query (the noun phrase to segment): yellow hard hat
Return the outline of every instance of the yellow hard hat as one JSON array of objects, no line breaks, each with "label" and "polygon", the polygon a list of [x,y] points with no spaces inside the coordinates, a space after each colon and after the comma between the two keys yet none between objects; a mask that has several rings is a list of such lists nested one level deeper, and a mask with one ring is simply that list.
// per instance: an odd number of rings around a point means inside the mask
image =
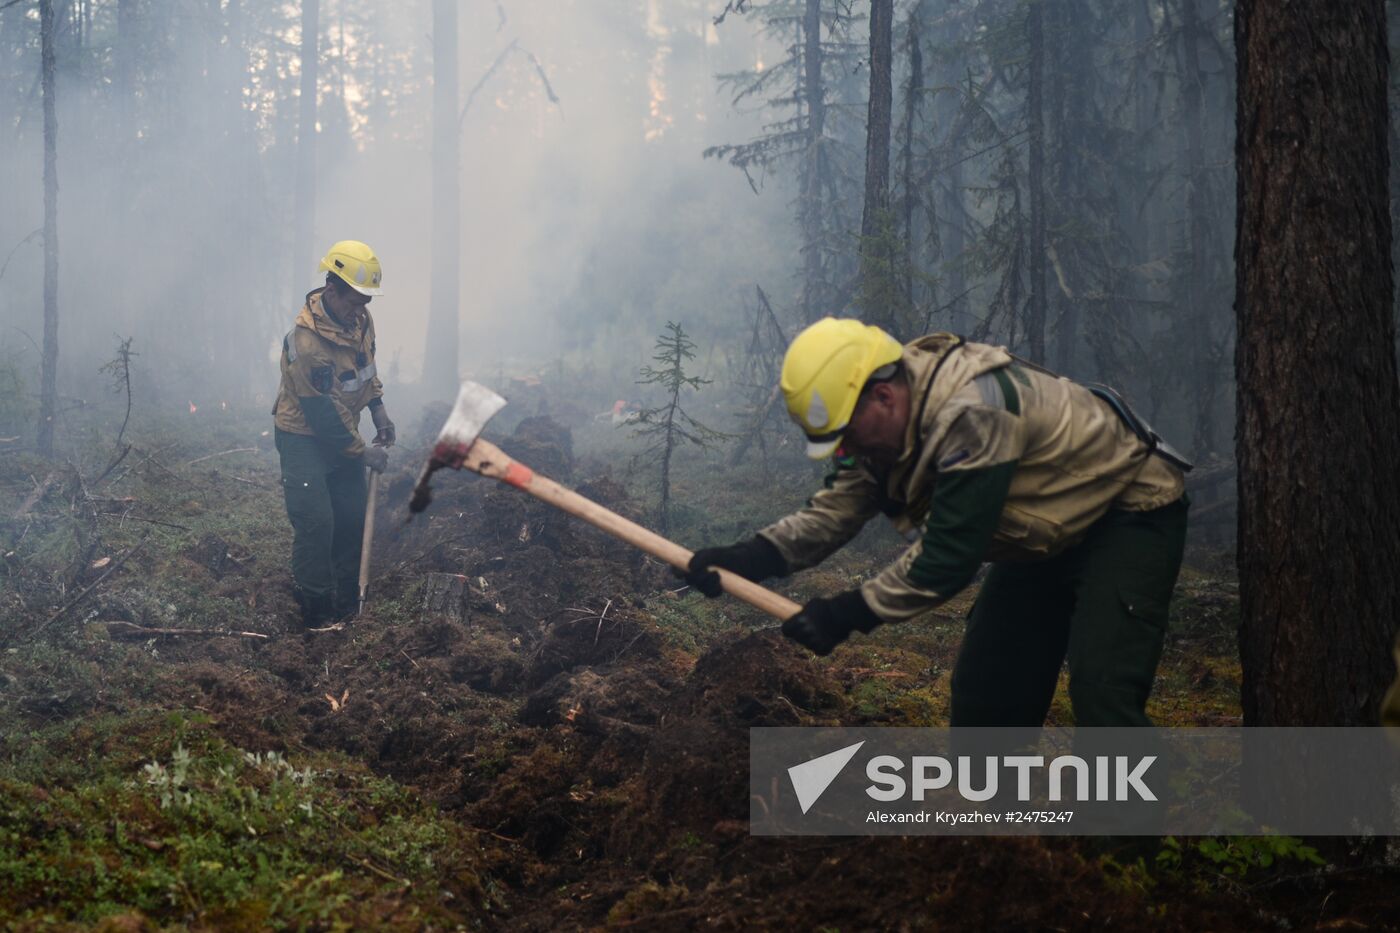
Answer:
[{"label": "yellow hard hat", "polygon": [[789,414],[807,436],[807,455],[813,459],[824,459],[836,449],[852,416],[862,388],[876,371],[901,359],[902,348],[899,342],[879,328],[856,320],[827,317],[807,327],[792,342],[784,358],[780,383]]},{"label": "yellow hard hat", "polygon": [[336,275],[356,291],[367,296],[376,296],[382,294],[381,284],[382,272],[380,262],[370,247],[363,242],[351,240],[345,240],[334,243],[320,263],[320,269]]}]

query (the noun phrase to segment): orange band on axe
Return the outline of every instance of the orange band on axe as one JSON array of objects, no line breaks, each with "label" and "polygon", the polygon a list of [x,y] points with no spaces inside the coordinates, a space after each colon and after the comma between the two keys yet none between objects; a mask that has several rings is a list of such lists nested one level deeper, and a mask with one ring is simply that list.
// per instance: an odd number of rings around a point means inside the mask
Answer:
[{"label": "orange band on axe", "polygon": [[530,483],[534,475],[531,469],[517,462],[512,462],[506,471],[502,481],[518,488],[523,488]]}]

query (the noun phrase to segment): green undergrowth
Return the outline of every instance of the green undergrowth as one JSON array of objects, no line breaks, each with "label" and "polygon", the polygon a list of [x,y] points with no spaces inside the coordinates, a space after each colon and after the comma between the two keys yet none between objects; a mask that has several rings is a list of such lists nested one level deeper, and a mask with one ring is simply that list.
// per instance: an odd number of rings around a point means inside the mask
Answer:
[{"label": "green undergrowth", "polygon": [[491,884],[477,868],[478,851],[473,834],[400,786],[338,756],[245,751],[226,742],[198,714],[144,712],[122,716],[105,716],[3,738],[0,744],[0,913],[17,927],[94,923],[111,916],[138,914],[159,924],[243,929],[330,928],[339,929],[453,927],[472,926],[492,909]]},{"label": "green undergrowth", "polygon": [[[1171,898],[1182,890],[1201,895],[1224,892],[1240,893],[1246,885],[1260,885],[1263,879],[1283,873],[1325,867],[1329,862],[1315,849],[1296,836],[1263,836],[1163,837],[1155,853],[1130,859],[1107,855],[1099,856],[1098,863],[1110,885],[1120,890],[1144,895],[1151,899]],[[1168,912],[1170,900],[1163,900],[1158,906],[1161,913]]]},{"label": "green undergrowth", "polygon": [[665,597],[650,601],[647,607],[654,617],[664,636],[671,645],[693,655],[698,655],[723,634],[741,628],[748,628],[764,624],[762,615],[734,611],[736,607],[726,601],[706,599],[693,595],[678,597]]}]

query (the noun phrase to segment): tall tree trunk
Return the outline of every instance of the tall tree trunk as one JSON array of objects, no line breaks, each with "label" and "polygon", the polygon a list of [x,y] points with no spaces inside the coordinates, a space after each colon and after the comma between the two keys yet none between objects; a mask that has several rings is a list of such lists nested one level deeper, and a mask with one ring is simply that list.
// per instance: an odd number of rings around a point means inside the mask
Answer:
[{"label": "tall tree trunk", "polygon": [[43,295],[44,319],[39,419],[37,445],[42,456],[51,457],[53,453],[57,393],[56,378],[58,351],[58,312],[57,167],[56,160],[57,130],[55,88],[54,12],[52,0],[39,0],[41,41],[41,72],[44,152],[43,156],[44,250]]},{"label": "tall tree trunk", "polygon": [[[918,3],[909,15],[909,73],[904,95],[904,109],[900,158],[900,270],[899,283],[904,307],[910,311],[915,309],[913,244],[916,238],[914,218],[915,196],[914,160],[913,151],[924,90],[924,69],[921,44],[920,21],[923,3]],[[929,205],[936,205],[936,199],[930,196]],[[933,222],[937,224],[937,216],[935,212]]]},{"label": "tall tree trunk", "polygon": [[1363,725],[1376,723],[1378,703],[1393,671],[1387,652],[1400,614],[1400,489],[1395,478],[1400,456],[1400,399],[1395,358],[1388,201],[1386,9],[1383,0],[1239,0],[1236,8],[1238,217],[1236,239],[1238,531],[1241,619],[1242,700],[1246,725]]},{"label": "tall tree trunk", "polygon": [[802,298],[803,317],[807,321],[814,321],[833,310],[824,306],[826,301],[822,197],[822,169],[825,110],[821,40],[821,0],[805,0],[803,23],[803,69],[802,94],[807,110],[807,143],[799,190],[799,225],[802,230],[804,267]]},{"label": "tall tree trunk", "polygon": [[133,130],[136,63],[138,59],[136,31],[136,0],[117,0],[116,19],[117,40],[113,52],[116,80],[115,106],[117,110],[118,131],[123,145],[135,135]]},{"label": "tall tree trunk", "polygon": [[[968,314],[965,278],[965,226],[967,221],[963,197],[963,144],[967,131],[967,121],[960,118],[960,93],[944,91],[935,97],[935,120],[939,131],[945,133],[943,149],[947,161],[952,163],[946,170],[946,181],[938,205],[941,227],[939,238],[942,271],[946,279],[949,310],[948,327],[956,333],[967,333],[973,324]],[[956,87],[967,81],[962,62],[953,56],[948,56],[934,81],[937,86],[948,88]],[[960,18],[945,26],[940,41],[947,43],[959,43],[966,37]]]},{"label": "tall tree trunk", "polygon": [[424,367],[424,384],[429,391],[450,398],[454,397],[458,384],[460,275],[460,189],[458,115],[458,17],[457,0],[433,0],[433,55],[432,228],[433,234],[429,321]]},{"label": "tall tree trunk", "polygon": [[302,0],[301,22],[299,111],[295,179],[292,266],[292,300],[297,303],[305,292],[310,272],[315,266],[316,155],[319,42],[319,0]]},{"label": "tall tree trunk", "polygon": [[891,280],[893,254],[890,249],[889,185],[892,114],[892,34],[893,0],[871,0],[870,23],[870,67],[863,211],[862,216],[860,263],[861,288],[865,298],[864,317],[900,337],[902,329],[894,300],[899,292]]},{"label": "tall tree trunk", "polygon": [[964,335],[970,328],[972,323],[968,313],[967,288],[965,282],[965,242],[963,190],[963,166],[955,165],[949,171],[947,177],[947,190],[941,205],[945,231],[941,243],[948,284],[946,291],[949,297],[949,325],[953,331]]},{"label": "tall tree trunk", "polygon": [[1216,254],[1208,197],[1203,137],[1203,75],[1199,57],[1200,24],[1195,0],[1181,0],[1181,52],[1182,56],[1181,95],[1187,161],[1186,229],[1188,238],[1185,267],[1186,312],[1195,365],[1192,377],[1196,390],[1196,421],[1193,445],[1195,456],[1204,457],[1214,450],[1217,374],[1211,362],[1216,352],[1211,327],[1214,316],[1208,302],[1213,277],[1209,257]]},{"label": "tall tree trunk", "polygon": [[1040,364],[1045,360],[1046,296],[1045,262],[1046,258],[1045,219],[1043,90],[1045,57],[1042,0],[1031,0],[1027,9],[1026,29],[1029,49],[1028,64],[1029,69],[1027,106],[1028,126],[1028,181],[1029,223],[1028,266],[1030,291],[1026,325],[1029,353],[1032,360]]},{"label": "tall tree trunk", "polygon": [[669,520],[670,486],[669,470],[676,442],[676,431],[675,420],[679,396],[680,387],[678,383],[673,392],[667,412],[664,447],[661,468],[659,515],[660,533],[664,536],[669,534]]},{"label": "tall tree trunk", "polygon": [[[1088,323],[1082,319],[1076,276],[1079,261],[1078,244],[1073,243],[1067,232],[1079,227],[1076,214],[1086,210],[1081,196],[1083,170],[1079,164],[1078,147],[1083,145],[1084,112],[1091,89],[1086,79],[1083,58],[1090,54],[1088,38],[1080,24],[1079,0],[1044,0],[1048,7],[1057,41],[1052,44],[1053,56],[1050,67],[1049,112],[1053,121],[1051,162],[1053,169],[1050,185],[1055,213],[1049,227],[1057,232],[1057,240],[1048,244],[1057,251],[1056,284],[1053,295],[1056,325],[1056,369],[1065,375],[1074,372],[1077,344]],[[1062,274],[1074,295],[1059,284]]]}]

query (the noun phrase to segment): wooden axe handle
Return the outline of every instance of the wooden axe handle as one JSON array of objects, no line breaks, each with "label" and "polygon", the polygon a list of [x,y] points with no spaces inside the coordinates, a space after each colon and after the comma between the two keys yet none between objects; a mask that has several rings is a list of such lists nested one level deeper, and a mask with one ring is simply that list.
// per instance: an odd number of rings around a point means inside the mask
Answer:
[{"label": "wooden axe handle", "polygon": [[363,612],[370,582],[370,567],[372,543],[374,534],[379,473],[369,469],[367,501],[362,539],[358,584],[359,588],[358,605],[358,612]]},{"label": "wooden axe handle", "polygon": [[[682,571],[688,568],[692,552],[541,475],[513,460],[496,446],[478,438],[468,450],[462,465],[478,474],[508,483],[623,540]],[[716,568],[724,591],[780,620],[784,620],[802,611],[800,605],[755,583],[724,569]]]}]

